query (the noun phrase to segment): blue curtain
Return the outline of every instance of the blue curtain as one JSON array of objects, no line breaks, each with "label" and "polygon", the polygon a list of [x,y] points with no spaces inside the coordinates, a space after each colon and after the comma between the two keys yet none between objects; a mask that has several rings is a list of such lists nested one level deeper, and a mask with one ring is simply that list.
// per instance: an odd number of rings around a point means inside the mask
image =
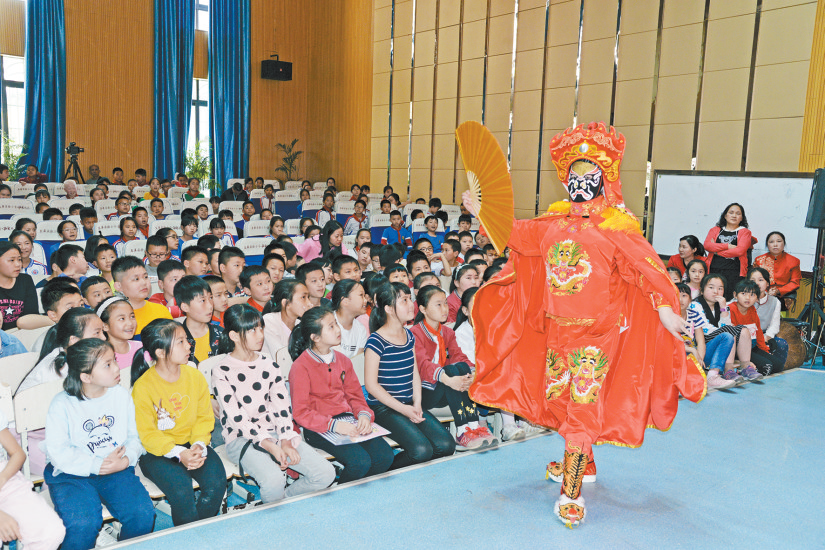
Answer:
[{"label": "blue curtain", "polygon": [[62,181],[65,154],[66,82],[66,62],[64,0],[28,0],[26,10],[26,106],[24,142],[27,146],[27,154],[24,158],[23,163],[37,165],[40,172],[48,175],[51,181]]},{"label": "blue curtain", "polygon": [[183,172],[189,127],[192,101],[196,0],[155,0],[154,19],[154,87],[155,93],[154,116],[154,173],[161,178],[172,178],[177,170]]},{"label": "blue curtain", "polygon": [[221,187],[225,187],[228,178],[244,177],[248,174],[250,131],[250,0],[211,0],[209,14],[210,19],[209,38],[209,83],[210,133],[212,141],[211,155],[216,181]]}]

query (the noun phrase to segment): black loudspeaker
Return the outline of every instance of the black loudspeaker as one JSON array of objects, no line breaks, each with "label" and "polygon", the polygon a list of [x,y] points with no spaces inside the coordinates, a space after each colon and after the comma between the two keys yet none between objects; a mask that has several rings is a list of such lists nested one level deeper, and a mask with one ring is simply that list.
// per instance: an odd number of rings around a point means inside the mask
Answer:
[{"label": "black loudspeaker", "polygon": [[812,228],[825,229],[825,170],[819,168],[815,172],[812,189],[805,223],[805,227]]},{"label": "black loudspeaker", "polygon": [[261,62],[261,78],[282,81],[292,81],[292,62],[282,62],[277,59],[265,60]]}]

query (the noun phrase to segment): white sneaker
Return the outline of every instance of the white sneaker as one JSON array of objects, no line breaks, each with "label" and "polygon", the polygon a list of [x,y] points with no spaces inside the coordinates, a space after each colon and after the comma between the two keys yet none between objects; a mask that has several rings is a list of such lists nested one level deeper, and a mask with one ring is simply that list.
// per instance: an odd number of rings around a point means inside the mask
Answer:
[{"label": "white sneaker", "polygon": [[117,533],[114,527],[110,524],[105,524],[101,530],[96,540],[95,547],[107,546],[118,542]]},{"label": "white sneaker", "polygon": [[546,432],[547,431],[545,428],[538,426],[526,421],[521,421],[518,425],[524,432],[526,437],[528,436]]},{"label": "white sneaker", "polygon": [[502,429],[502,437],[503,441],[512,441],[517,440],[524,439],[526,435],[525,430],[515,424],[507,424]]},{"label": "white sneaker", "polygon": [[707,375],[707,389],[723,389],[731,387],[737,384],[737,380],[728,380],[722,377],[717,370],[710,370]]}]

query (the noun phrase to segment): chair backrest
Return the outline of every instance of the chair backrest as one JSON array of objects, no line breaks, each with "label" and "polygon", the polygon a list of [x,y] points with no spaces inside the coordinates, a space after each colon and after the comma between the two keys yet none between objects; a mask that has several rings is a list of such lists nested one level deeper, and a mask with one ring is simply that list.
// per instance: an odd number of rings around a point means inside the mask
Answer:
[{"label": "chair backrest", "polygon": [[245,237],[240,239],[236,243],[236,247],[240,249],[247,256],[259,256],[263,255],[265,247],[273,241],[264,237]]},{"label": "chair backrest", "polygon": [[14,406],[12,392],[10,387],[4,384],[0,383],[0,411],[10,423],[14,418]]},{"label": "chair backrest", "polygon": [[351,198],[352,194],[348,191],[340,191],[336,193],[336,198],[335,196],[336,203],[340,202],[347,201]]},{"label": "chair backrest", "polygon": [[326,181],[322,181],[320,182],[316,182],[312,184],[312,189],[315,190],[320,190],[322,191],[326,189],[327,185]]},{"label": "chair backrest", "polygon": [[173,220],[171,216],[163,220],[159,220],[155,221],[150,224],[150,235],[155,235],[159,229],[163,228],[172,228],[177,232],[181,232],[180,220],[179,216]]},{"label": "chair backrest", "polygon": [[96,202],[94,206],[99,215],[106,215],[114,213],[117,210],[115,205],[116,201],[115,199],[103,199]]},{"label": "chair backrest", "polygon": [[[19,330],[13,334],[15,335],[26,348],[27,350],[32,351],[34,345],[41,335],[45,334],[51,326],[46,326],[35,329],[27,330]],[[0,380],[6,382],[2,375],[0,375]],[[33,359],[36,363],[37,356]]]},{"label": "chair backrest", "polygon": [[220,210],[228,210],[232,212],[235,219],[240,219],[243,213],[243,205],[244,201],[223,201],[220,205]]},{"label": "chair backrest", "polygon": [[187,248],[191,246],[196,246],[198,241],[196,240],[198,239],[191,239],[193,240],[183,242],[183,243],[180,247],[179,253],[181,253]]},{"label": "chair backrest", "polygon": [[69,244],[81,247],[85,252],[86,244],[87,246],[87,240],[76,240],[74,241],[67,242],[59,244],[59,247],[63,247],[65,245]]},{"label": "chair backrest", "polygon": [[280,181],[276,179],[272,180],[266,180],[265,178],[264,183],[264,188],[268,185],[272,185],[274,189],[276,191],[281,189],[281,183]]},{"label": "chair backrest", "polygon": [[95,224],[94,229],[95,234],[104,236],[108,237],[115,236],[120,236],[119,220],[102,220]]},{"label": "chair backrest", "polygon": [[145,239],[135,239],[126,243],[124,247],[124,256],[133,256],[141,259],[145,258],[147,242]]},{"label": "chair backrest", "polygon": [[[419,218],[413,221],[411,228],[411,233],[422,233],[426,232],[425,218]],[[443,221],[439,219],[437,232],[442,234],[445,230]]]},{"label": "chair backrest", "polygon": [[133,194],[140,200],[142,200],[142,198],[146,193],[150,192],[150,187],[147,185],[143,186],[136,186],[133,190]]},{"label": "chair backrest", "polygon": [[[0,358],[0,382],[10,387],[13,395],[15,393],[20,384],[34,367],[37,363],[39,356],[39,352],[30,352],[26,353]],[[37,338],[32,339],[24,333],[23,338],[32,345]],[[20,332],[34,332],[32,331],[17,331],[14,335],[19,337]]]},{"label": "chair backrest", "polygon": [[58,183],[53,184],[53,188],[49,190],[52,197],[59,196],[65,196],[65,187],[64,183],[56,182]]},{"label": "chair backrest", "polygon": [[349,250],[354,250],[356,243],[356,235],[348,235],[343,237],[343,246]]},{"label": "chair backrest", "polygon": [[17,182],[12,185],[12,197],[24,197],[29,194],[34,193],[35,184],[25,184]]},{"label": "chair backrest", "polygon": [[226,356],[226,354],[216,355],[217,356],[210,357],[200,362],[197,366],[198,370],[206,377],[207,383],[210,388],[212,387],[211,382],[211,373],[213,368],[221,363]]},{"label": "chair backrest", "polygon": [[304,236],[299,235],[291,237],[294,245],[296,246],[299,244],[303,243],[305,240]]},{"label": "chair backrest", "polygon": [[385,228],[390,226],[390,215],[378,213],[371,216],[370,223],[370,228],[372,236],[372,242],[376,243],[380,243]]},{"label": "chair backrest", "polygon": [[368,193],[367,196],[368,196],[370,200],[370,204],[373,204],[375,208],[379,209],[380,211],[380,202],[383,198],[383,193]]},{"label": "chair backrest", "polygon": [[421,210],[426,216],[428,212],[428,206],[425,204],[419,204],[412,203],[405,205],[402,212],[405,219],[409,217],[414,210]]},{"label": "chair backrest", "polygon": [[317,211],[323,207],[323,202],[319,199],[310,199],[304,201],[302,205],[301,217],[310,217],[314,218]]},{"label": "chair backrest", "polygon": [[170,188],[166,196],[169,199],[183,199],[183,195],[187,193],[188,188],[174,186],[174,187]]},{"label": "chair backrest", "polygon": [[314,189],[310,191],[309,190],[310,198],[313,199],[323,199],[324,192],[323,189]]},{"label": "chair backrest", "polygon": [[250,200],[254,201],[261,198],[266,195],[263,189],[253,189],[249,195],[250,199]]},{"label": "chair backrest", "polygon": [[[163,214],[168,215],[173,213],[173,209],[171,199],[158,199],[163,201],[164,207]],[[149,212],[151,212],[151,205],[152,199],[148,200],[142,200],[139,202],[139,206],[143,207]]]},{"label": "chair backrest", "polygon": [[245,237],[260,237],[269,235],[269,224],[270,220],[252,220],[246,223],[244,231]]},{"label": "chair backrest", "polygon": [[211,214],[211,204],[209,203],[209,199],[205,198],[199,198],[197,199],[193,199],[189,201],[185,201],[181,208],[191,208],[195,210],[201,205],[206,205]]},{"label": "chair backrest", "polygon": [[297,189],[285,189],[275,194],[275,201],[300,201],[300,191]]},{"label": "chair backrest", "polygon": [[363,352],[351,358],[352,365],[358,380],[363,386],[365,382],[364,379],[364,368],[365,356]]},{"label": "chair backrest", "polygon": [[11,217],[15,215],[21,215],[25,217],[30,217],[34,216],[34,207],[30,201],[24,198],[3,199],[0,203],[0,215],[7,217]]},{"label": "chair backrest", "polygon": [[231,178],[227,180],[226,190],[227,189],[229,189],[237,182],[241,183],[243,186],[244,180],[243,178]]},{"label": "chair backrest", "polygon": [[283,347],[276,351],[275,356],[275,361],[280,368],[282,376],[287,379],[293,362],[287,347]]},{"label": "chair backrest", "polygon": [[124,185],[108,185],[108,196],[116,200],[120,193],[124,191],[129,191],[128,186]]},{"label": "chair backrest", "polygon": [[0,239],[8,239],[11,233],[15,228],[15,221],[10,220],[0,220]]},{"label": "chair backrest", "polygon": [[355,201],[351,201],[347,199],[341,201],[335,204],[335,208],[336,214],[349,216],[354,214]]},{"label": "chair backrest", "polygon": [[284,230],[286,234],[291,236],[295,236],[299,234],[300,219],[289,219],[285,221]]},{"label": "chair backrest", "polygon": [[64,216],[68,215],[70,207],[75,204],[81,203],[82,204],[80,200],[61,198],[53,198],[48,201],[49,206],[58,209],[62,212]]},{"label": "chair backrest", "polygon": [[301,188],[301,182],[299,181],[287,181],[284,187],[285,190],[297,190]]},{"label": "chair backrest", "polygon": [[41,221],[37,222],[37,241],[61,241],[62,239],[57,230],[58,225],[64,220],[51,220],[47,221]]},{"label": "chair backrest", "polygon": [[[63,391],[63,380],[59,379],[46,383],[37,385],[18,393],[14,397],[14,411],[15,429],[21,436],[21,445],[25,450],[28,446],[27,433],[31,431],[45,428],[48,411],[51,402],[56,395]],[[27,455],[23,468],[24,475],[29,478],[31,474],[30,463]]]}]

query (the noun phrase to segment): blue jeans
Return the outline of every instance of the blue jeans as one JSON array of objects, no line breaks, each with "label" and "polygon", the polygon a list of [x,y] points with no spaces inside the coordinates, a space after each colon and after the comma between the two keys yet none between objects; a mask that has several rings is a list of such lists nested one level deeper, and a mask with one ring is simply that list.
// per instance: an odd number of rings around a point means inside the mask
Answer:
[{"label": "blue jeans", "polygon": [[53,466],[49,463],[44,470],[44,478],[56,510],[67,530],[61,550],[85,550],[94,548],[95,542],[102,525],[102,502],[116,519],[123,524],[119,540],[125,540],[152,532],[155,520],[155,511],[148,494],[136,474],[133,467],[108,475],[93,475],[86,477],[70,475],[65,472],[55,476]]},{"label": "blue jeans", "polygon": [[19,354],[27,353],[28,351],[22,343],[16,337],[1,330],[0,331],[0,358],[7,357]]},{"label": "blue jeans", "polygon": [[724,371],[724,367],[728,357],[734,345],[735,341],[734,336],[728,333],[721,333],[716,336],[710,341],[706,343],[704,362],[708,370],[713,369],[719,369],[720,373]]}]

